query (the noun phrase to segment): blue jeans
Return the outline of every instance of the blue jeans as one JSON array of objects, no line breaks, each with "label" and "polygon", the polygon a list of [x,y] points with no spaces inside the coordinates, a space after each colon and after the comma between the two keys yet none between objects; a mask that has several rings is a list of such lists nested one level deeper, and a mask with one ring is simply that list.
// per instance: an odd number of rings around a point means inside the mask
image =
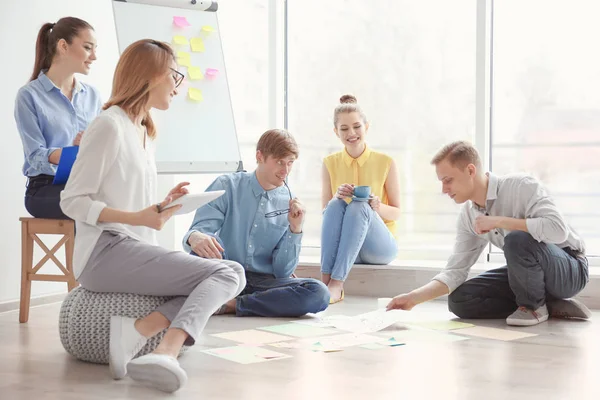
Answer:
[{"label": "blue jeans", "polygon": [[345,281],[354,263],[384,265],[396,258],[398,250],[397,242],[379,215],[373,210],[367,202],[352,201],[349,205],[343,200],[335,198],[328,203],[323,215],[323,224],[321,238],[321,271],[325,274],[330,274],[332,279]]},{"label": "blue jeans", "polygon": [[520,306],[535,310],[545,304],[547,300],[570,298],[580,292],[586,285],[589,279],[588,262],[585,257],[568,248],[561,248],[555,245],[537,242],[528,232],[514,231],[505,236],[504,252],[507,262],[507,266],[485,272],[461,285],[448,296],[448,309],[459,317],[467,319],[490,318],[506,318]]},{"label": "blue jeans", "polygon": [[326,286],[318,280],[307,278],[276,278],[272,275],[246,271],[246,287],[236,299],[236,316],[288,317],[298,317],[310,313],[317,313],[326,309],[329,304],[330,295]]}]

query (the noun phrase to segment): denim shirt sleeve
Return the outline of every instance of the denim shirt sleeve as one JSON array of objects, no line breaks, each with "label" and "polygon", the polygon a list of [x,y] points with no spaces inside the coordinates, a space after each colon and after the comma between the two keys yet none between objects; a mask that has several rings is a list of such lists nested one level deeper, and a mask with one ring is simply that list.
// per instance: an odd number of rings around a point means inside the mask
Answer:
[{"label": "denim shirt sleeve", "polygon": [[49,162],[48,158],[51,153],[59,148],[47,148],[46,140],[39,125],[37,113],[32,95],[26,89],[21,89],[18,93],[16,98],[14,115],[18,131],[22,140],[25,158],[32,167],[44,174],[50,175],[54,175],[56,167]]},{"label": "denim shirt sleeve", "polygon": [[226,190],[226,193],[220,197],[201,207],[196,211],[193,223],[188,231],[184,236],[182,243],[185,252],[191,253],[192,249],[188,242],[189,236],[194,232],[200,232],[215,237],[217,232],[221,229],[224,221],[228,206],[228,199],[231,194],[229,190],[225,186],[222,181],[222,177],[218,177],[205,191]]},{"label": "denim shirt sleeve", "polygon": [[290,277],[292,275],[298,264],[301,247],[302,233],[297,234],[290,231],[289,227],[273,251],[273,267],[274,275],[278,278]]}]

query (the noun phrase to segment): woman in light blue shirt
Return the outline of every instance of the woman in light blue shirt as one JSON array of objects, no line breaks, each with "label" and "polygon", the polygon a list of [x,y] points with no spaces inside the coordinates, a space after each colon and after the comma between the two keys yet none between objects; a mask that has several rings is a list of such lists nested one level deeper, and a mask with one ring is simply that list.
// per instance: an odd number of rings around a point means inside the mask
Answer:
[{"label": "woman in light blue shirt", "polygon": [[65,17],[54,23],[47,23],[42,26],[37,36],[35,63],[30,82],[19,90],[15,102],[15,120],[23,144],[24,158],[23,173],[28,179],[25,201],[25,207],[30,214],[38,218],[49,218],[66,219],[59,205],[60,193],[65,185],[53,185],[53,179],[60,159],[62,148],[73,145],[78,146],[84,131],[101,110],[102,103],[98,91],[94,88],[75,79],[74,74],[88,74],[92,63],[96,58],[96,41],[93,27],[85,21],[72,17]]}]

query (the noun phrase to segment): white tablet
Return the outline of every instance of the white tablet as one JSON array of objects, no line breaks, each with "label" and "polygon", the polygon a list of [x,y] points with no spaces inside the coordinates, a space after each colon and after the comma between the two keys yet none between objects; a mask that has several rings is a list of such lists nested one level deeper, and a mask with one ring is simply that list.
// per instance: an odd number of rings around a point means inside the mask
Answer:
[{"label": "white tablet", "polygon": [[165,210],[179,204],[182,204],[182,207],[174,214],[177,215],[186,214],[190,212],[194,212],[202,206],[219,197],[225,193],[225,190],[218,190],[216,191],[212,191],[196,194],[189,194],[185,195],[174,201],[166,206],[163,210]]}]

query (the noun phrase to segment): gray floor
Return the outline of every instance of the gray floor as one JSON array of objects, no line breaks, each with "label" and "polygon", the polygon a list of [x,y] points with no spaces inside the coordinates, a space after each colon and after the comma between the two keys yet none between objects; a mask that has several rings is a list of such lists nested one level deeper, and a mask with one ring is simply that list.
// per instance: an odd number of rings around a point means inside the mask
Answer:
[{"label": "gray floor", "polygon": [[[79,362],[65,353],[59,341],[57,323],[60,303],[32,308],[28,324],[19,324],[17,312],[0,313],[0,399],[132,399],[155,398],[210,399],[280,399],[422,399],[600,399],[600,382],[596,370],[600,364],[600,312],[593,313],[595,320],[588,322],[553,320],[538,326],[522,329],[540,336],[508,342],[477,338],[453,343],[426,343],[374,350],[352,347],[340,352],[323,354],[302,350],[272,349],[293,356],[292,358],[248,365],[242,365],[201,353],[203,349],[236,345],[230,341],[213,337],[208,334],[278,324],[288,320],[224,317],[211,318],[203,341],[179,360],[190,376],[188,386],[171,396],[138,386],[129,379],[117,382],[110,379],[107,367]],[[324,315],[342,314],[353,315],[373,310],[377,304],[376,298],[348,297],[345,301],[331,307]],[[449,316],[444,303],[435,302],[417,307],[413,312],[430,313],[446,320]],[[478,325],[506,328],[503,321],[476,321]]]}]

